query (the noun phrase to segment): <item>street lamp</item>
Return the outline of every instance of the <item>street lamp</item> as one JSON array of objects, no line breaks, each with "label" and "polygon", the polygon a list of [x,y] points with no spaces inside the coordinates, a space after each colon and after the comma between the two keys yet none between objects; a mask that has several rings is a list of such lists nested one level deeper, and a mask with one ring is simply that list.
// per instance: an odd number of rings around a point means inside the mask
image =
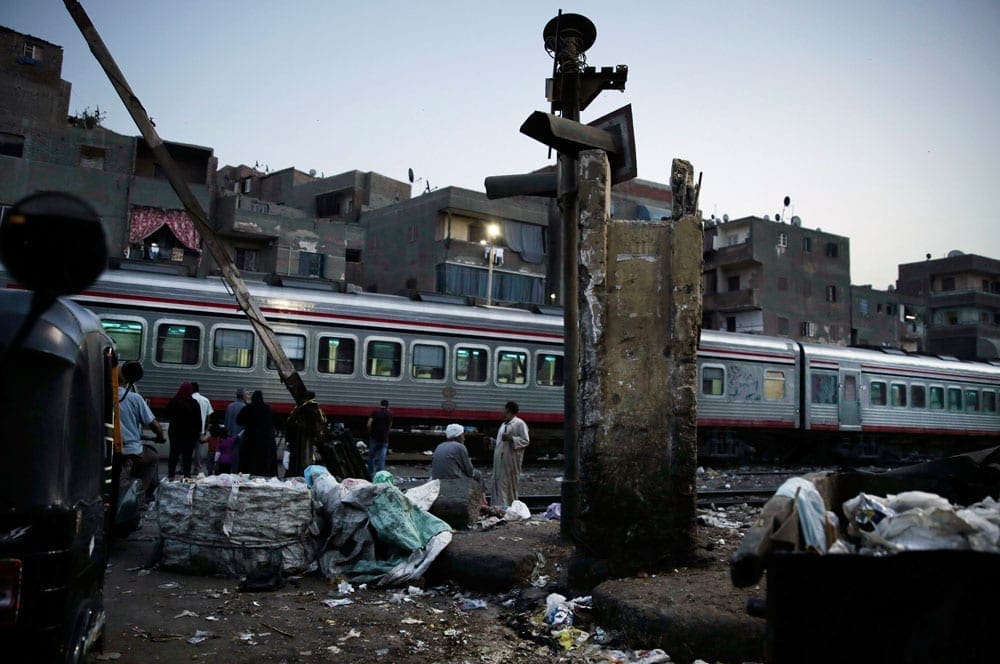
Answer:
[{"label": "street lamp", "polygon": [[485,240],[480,241],[481,245],[488,246],[488,273],[486,305],[491,307],[492,295],[493,268],[495,260],[496,239],[498,238],[500,231],[499,227],[496,223],[487,225],[487,234],[489,238],[489,243]]}]

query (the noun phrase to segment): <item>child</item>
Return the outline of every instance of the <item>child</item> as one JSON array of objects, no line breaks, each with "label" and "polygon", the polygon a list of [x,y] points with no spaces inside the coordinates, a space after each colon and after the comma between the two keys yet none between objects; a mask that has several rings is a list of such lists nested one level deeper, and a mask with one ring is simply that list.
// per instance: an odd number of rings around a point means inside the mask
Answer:
[{"label": "child", "polygon": [[216,449],[215,458],[215,474],[222,474],[238,472],[236,460],[237,458],[237,449],[242,437],[242,431],[239,435],[227,437],[220,440]]}]

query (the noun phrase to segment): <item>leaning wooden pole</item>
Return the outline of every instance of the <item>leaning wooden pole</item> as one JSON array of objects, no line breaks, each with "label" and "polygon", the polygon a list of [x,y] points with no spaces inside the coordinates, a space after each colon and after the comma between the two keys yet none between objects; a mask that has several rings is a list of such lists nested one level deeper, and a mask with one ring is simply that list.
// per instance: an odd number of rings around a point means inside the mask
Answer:
[{"label": "leaning wooden pole", "polygon": [[132,90],[82,6],[75,0],[63,1],[99,63],[105,71],[180,200],[201,235],[206,247],[220,268],[222,276],[233,292],[240,308],[244,311],[276,366],[281,379],[297,404],[301,405],[310,400],[311,396],[280,344],[274,332],[250,294],[224,244],[219,240],[210,224],[206,213],[189,187],[152,124],[143,106]]}]

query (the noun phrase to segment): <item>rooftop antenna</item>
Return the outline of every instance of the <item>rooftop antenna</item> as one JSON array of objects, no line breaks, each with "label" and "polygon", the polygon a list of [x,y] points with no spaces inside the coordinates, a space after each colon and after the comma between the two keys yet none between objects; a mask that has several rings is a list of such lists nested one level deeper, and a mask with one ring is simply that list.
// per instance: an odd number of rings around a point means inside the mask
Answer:
[{"label": "rooftop antenna", "polygon": [[428,180],[426,180],[423,178],[415,178],[414,172],[412,168],[408,168],[408,179],[411,184],[414,184],[421,181],[425,181],[425,188],[423,193],[430,193],[431,187]]}]

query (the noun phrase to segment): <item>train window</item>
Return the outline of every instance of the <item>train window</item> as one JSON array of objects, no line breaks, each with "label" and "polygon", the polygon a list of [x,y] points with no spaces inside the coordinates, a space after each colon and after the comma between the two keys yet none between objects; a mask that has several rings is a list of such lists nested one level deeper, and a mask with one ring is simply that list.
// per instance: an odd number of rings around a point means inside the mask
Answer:
[{"label": "train window", "polygon": [[556,387],[564,385],[564,358],[562,355],[549,353],[538,353],[536,356],[536,383],[541,386],[549,386]]},{"label": "train window", "polygon": [[939,410],[944,408],[944,387],[935,386],[930,387],[928,407],[933,410]]},{"label": "train window", "polygon": [[725,375],[725,370],[721,367],[716,367],[706,366],[702,368],[702,393],[706,395],[719,396],[724,395]]},{"label": "train window", "polygon": [[433,379],[437,380],[444,379],[445,375],[446,349],[443,345],[414,344],[412,348],[412,365],[411,374],[413,378],[422,379]]},{"label": "train window", "polygon": [[983,412],[997,412],[997,394],[993,391],[984,390],[982,394],[983,398]]},{"label": "train window", "polygon": [[349,375],[354,373],[355,353],[356,344],[354,338],[348,338],[321,336],[319,340],[318,357],[318,371],[322,373],[339,374],[345,374]]},{"label": "train window", "polygon": [[366,353],[366,374],[375,377],[397,377],[401,376],[402,354],[402,344],[394,341],[371,340],[367,342]]},{"label": "train window", "polygon": [[194,365],[198,363],[200,351],[201,328],[193,324],[173,323],[161,323],[157,327],[155,360],[159,363],[168,364]]},{"label": "train window", "polygon": [[965,410],[968,412],[979,412],[979,394],[978,390],[970,389],[965,390]]},{"label": "train window", "polygon": [[890,404],[895,407],[905,407],[907,404],[906,384],[894,383],[890,385]]},{"label": "train window", "polygon": [[912,385],[910,389],[910,403],[912,408],[926,408],[926,394],[925,387],[921,385]]},{"label": "train window", "polygon": [[456,347],[455,352],[455,380],[465,382],[483,382],[487,381],[488,357],[488,352],[486,348]]},{"label": "train window", "polygon": [[811,399],[812,403],[821,404],[837,404],[837,378],[835,375],[814,373],[811,376]]},{"label": "train window", "polygon": [[496,360],[496,381],[501,384],[516,385],[522,385],[526,383],[527,379],[527,353],[522,351],[508,350],[498,350]]},{"label": "train window", "polygon": [[782,400],[785,398],[785,376],[783,371],[775,370],[764,370],[764,399],[769,401]]},{"label": "train window", "polygon": [[117,354],[120,361],[140,360],[143,343],[143,325],[137,321],[102,319],[102,325],[105,331],[114,341]]},{"label": "train window", "polygon": [[220,328],[215,330],[213,348],[213,364],[220,367],[241,368],[248,368],[253,365],[254,355],[254,335],[252,331],[246,330]]},{"label": "train window", "polygon": [[955,387],[949,387],[947,390],[947,409],[950,411],[963,411],[962,389]]},{"label": "train window", "polygon": [[886,384],[882,381],[872,381],[870,384],[870,405],[875,406],[885,406],[887,401],[886,394]]},{"label": "train window", "polygon": [[[275,335],[286,355],[291,362],[296,371],[303,371],[305,366],[306,344],[306,338],[300,335],[276,333]],[[277,366],[268,353],[266,364],[268,369],[276,370]]]}]

